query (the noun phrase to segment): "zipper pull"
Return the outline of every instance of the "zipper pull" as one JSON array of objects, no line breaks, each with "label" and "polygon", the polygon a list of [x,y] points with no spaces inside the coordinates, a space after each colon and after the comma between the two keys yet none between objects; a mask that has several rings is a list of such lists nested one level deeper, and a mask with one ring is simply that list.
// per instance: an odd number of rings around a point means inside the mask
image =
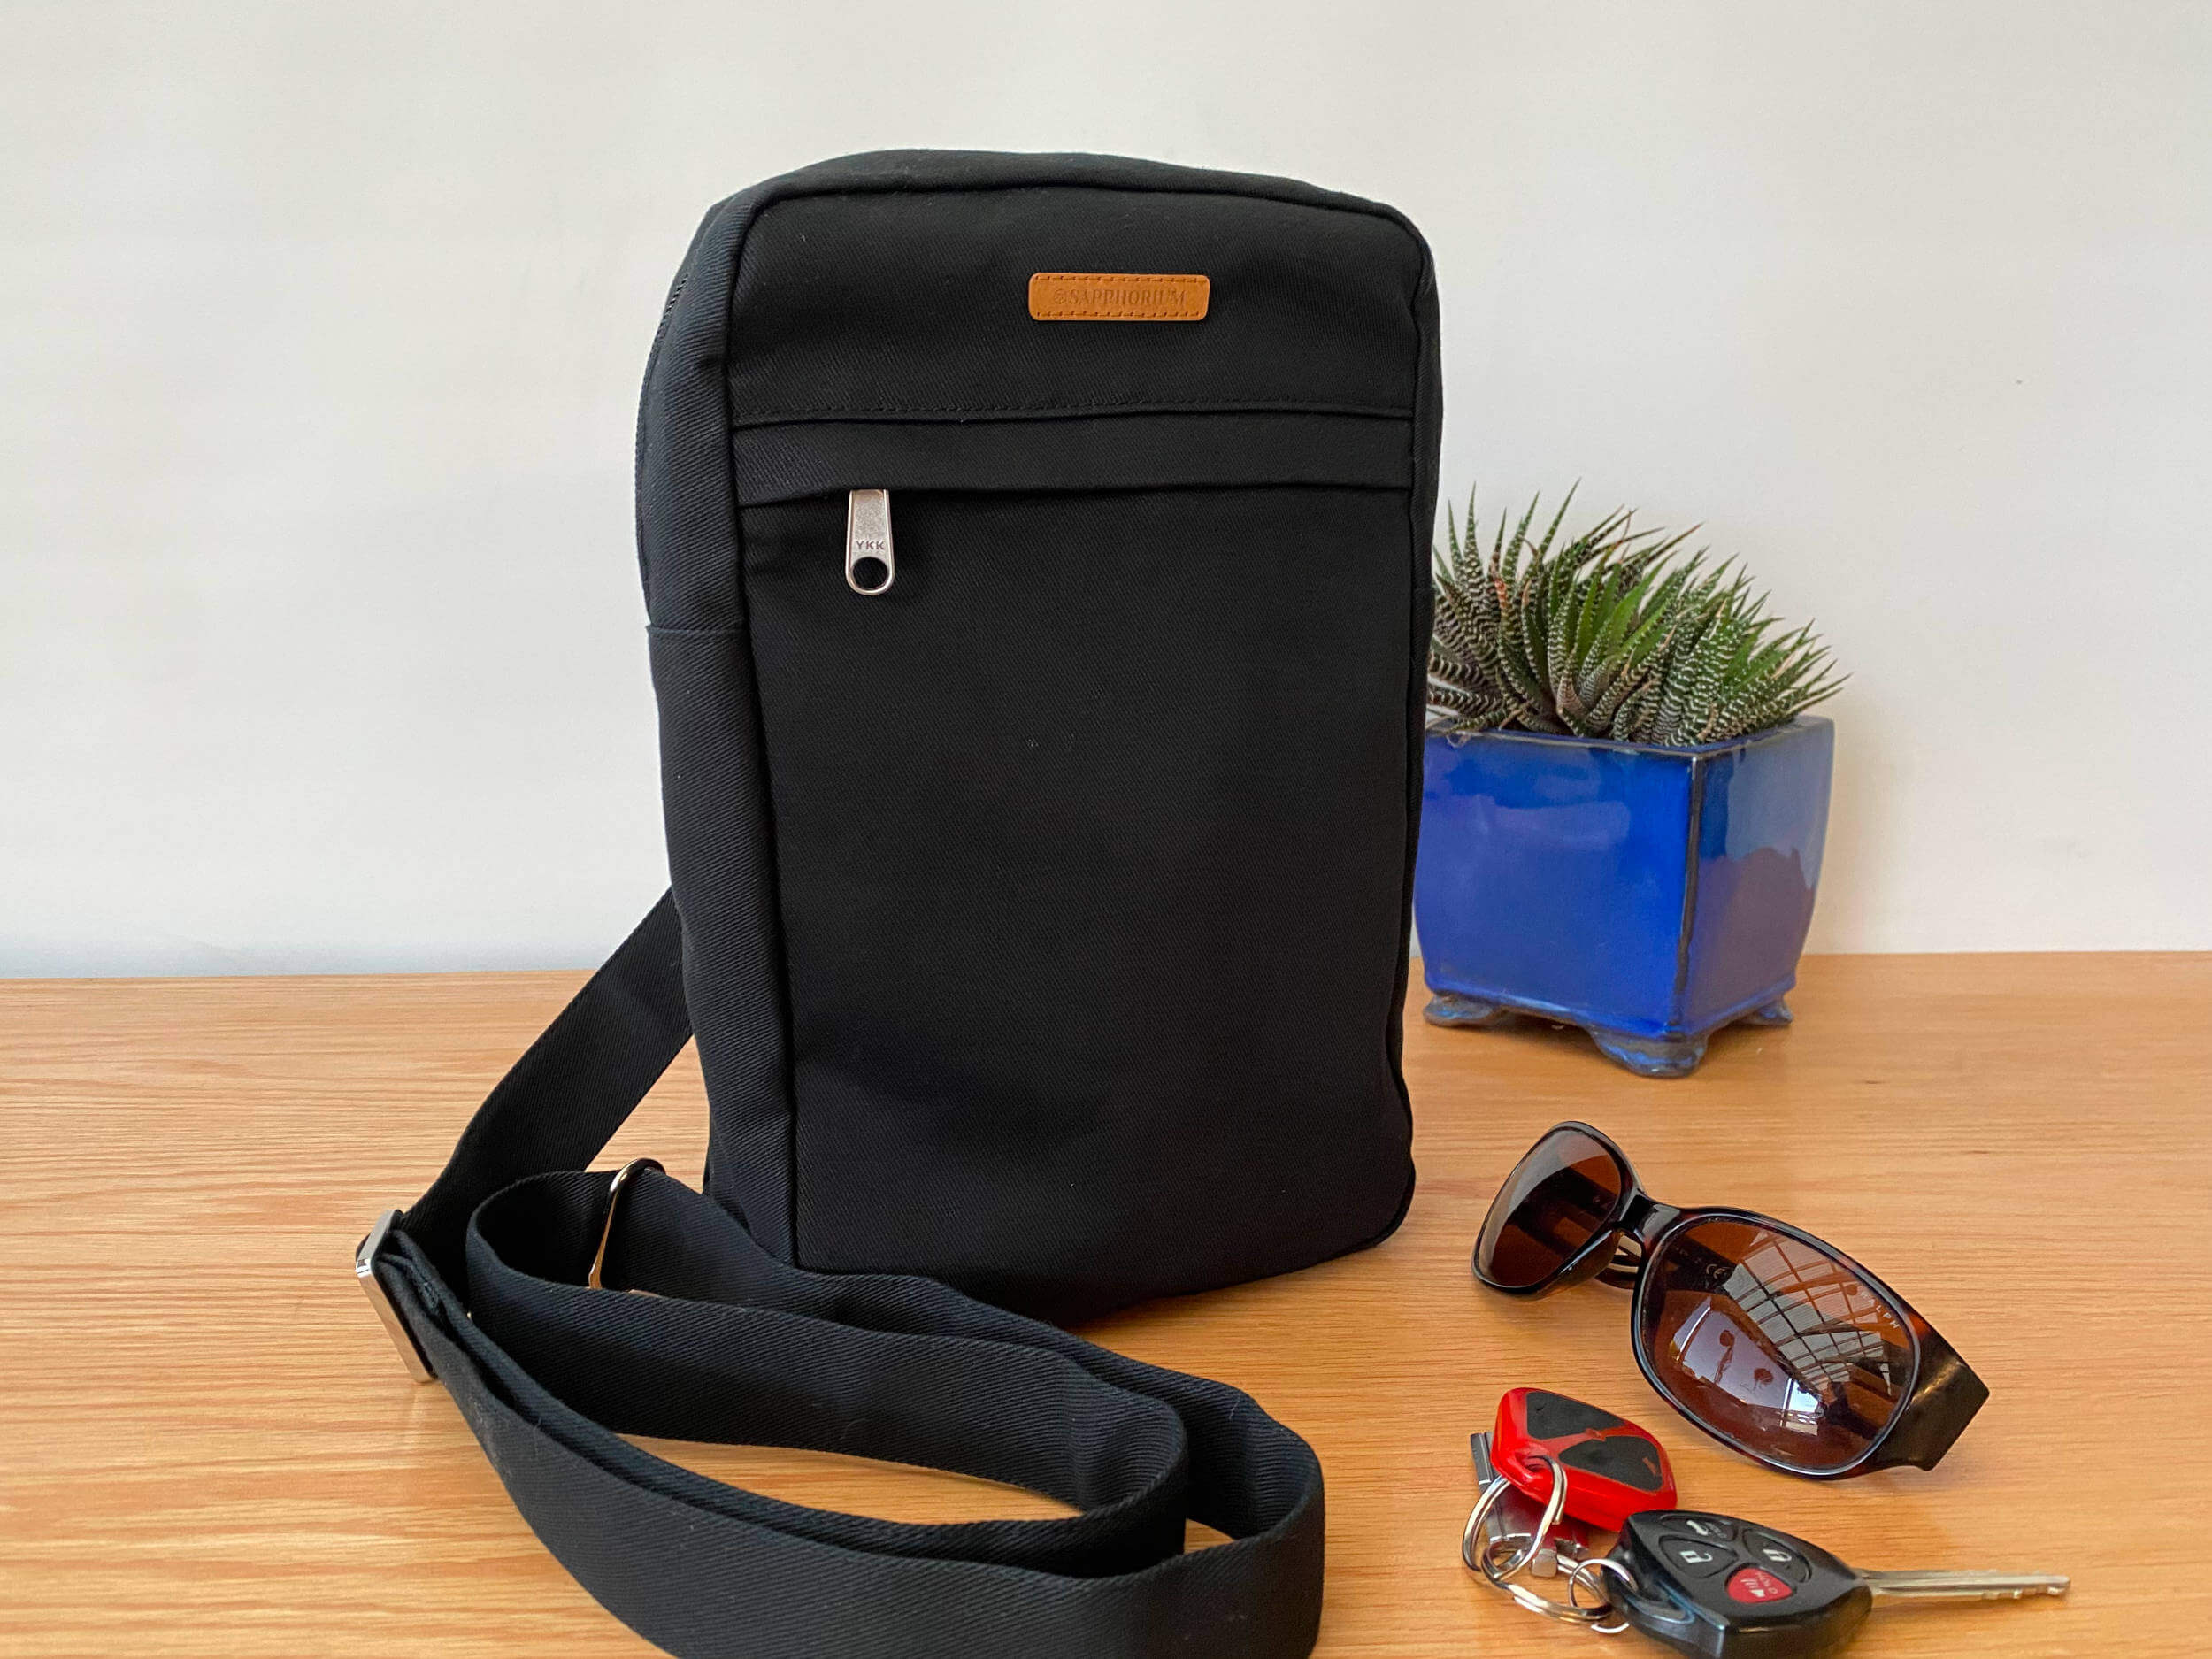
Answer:
[{"label": "zipper pull", "polygon": [[895,573],[888,492],[880,488],[854,488],[849,494],[845,557],[845,580],[853,592],[866,596],[880,595],[892,586]]}]

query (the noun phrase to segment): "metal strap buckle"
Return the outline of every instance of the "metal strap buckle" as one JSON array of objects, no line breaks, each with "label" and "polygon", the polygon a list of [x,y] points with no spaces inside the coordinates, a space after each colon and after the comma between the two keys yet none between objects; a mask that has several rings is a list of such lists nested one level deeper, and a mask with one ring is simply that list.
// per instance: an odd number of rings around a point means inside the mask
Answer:
[{"label": "metal strap buckle", "polygon": [[664,1173],[664,1168],[659,1161],[648,1157],[633,1160],[616,1171],[610,1187],[604,1220],[595,1252],[588,1273],[587,1285],[593,1288],[603,1288],[603,1273],[621,1199],[626,1187],[640,1172],[646,1170]]},{"label": "metal strap buckle", "polygon": [[384,1211],[356,1251],[355,1273],[413,1380],[420,1385],[434,1380],[434,1373],[426,1356],[376,1276],[373,1263],[399,1219],[402,1211],[395,1208]]}]

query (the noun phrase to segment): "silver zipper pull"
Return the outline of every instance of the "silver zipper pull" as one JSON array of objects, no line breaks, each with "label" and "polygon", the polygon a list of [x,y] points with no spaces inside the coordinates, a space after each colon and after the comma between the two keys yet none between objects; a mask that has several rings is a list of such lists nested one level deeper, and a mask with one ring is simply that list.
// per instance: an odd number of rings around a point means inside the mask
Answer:
[{"label": "silver zipper pull", "polygon": [[882,595],[893,585],[895,571],[888,492],[880,488],[857,488],[849,491],[844,576],[850,589],[864,597]]}]

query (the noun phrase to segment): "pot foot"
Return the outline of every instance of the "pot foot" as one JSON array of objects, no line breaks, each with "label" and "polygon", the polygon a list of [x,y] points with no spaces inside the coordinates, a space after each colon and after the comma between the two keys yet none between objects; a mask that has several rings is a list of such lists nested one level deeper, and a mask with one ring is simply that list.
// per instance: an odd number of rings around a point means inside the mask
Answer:
[{"label": "pot foot", "polygon": [[1594,1029],[1589,1033],[1601,1053],[1639,1076],[1655,1078],[1679,1078],[1692,1073],[1702,1061],[1707,1050],[1707,1039],[1703,1036],[1682,1039],[1653,1039]]},{"label": "pot foot", "polygon": [[1793,1023],[1794,1017],[1785,998],[1778,998],[1772,1002],[1742,1017],[1738,1023],[1747,1025],[1764,1027],[1786,1026]]},{"label": "pot foot", "polygon": [[1443,992],[1435,994],[1423,1010],[1424,1019],[1428,1023],[1444,1028],[1493,1028],[1510,1022],[1516,1016],[1501,1005],[1454,993]]}]

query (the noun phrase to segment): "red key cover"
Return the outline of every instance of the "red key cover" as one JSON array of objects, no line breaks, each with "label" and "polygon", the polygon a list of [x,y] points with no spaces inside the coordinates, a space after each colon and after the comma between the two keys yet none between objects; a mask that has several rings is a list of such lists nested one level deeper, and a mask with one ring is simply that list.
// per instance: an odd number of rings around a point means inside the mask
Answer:
[{"label": "red key cover", "polygon": [[1495,1468],[1517,1488],[1540,1503],[1550,1496],[1552,1473],[1536,1452],[1549,1451],[1568,1471],[1567,1513],[1594,1526],[1617,1531],[1632,1514],[1676,1508],[1675,1482],[1663,1448],[1649,1432],[1616,1416],[1561,1394],[1525,1387],[1509,1390],[1500,1401],[1490,1450]]}]

